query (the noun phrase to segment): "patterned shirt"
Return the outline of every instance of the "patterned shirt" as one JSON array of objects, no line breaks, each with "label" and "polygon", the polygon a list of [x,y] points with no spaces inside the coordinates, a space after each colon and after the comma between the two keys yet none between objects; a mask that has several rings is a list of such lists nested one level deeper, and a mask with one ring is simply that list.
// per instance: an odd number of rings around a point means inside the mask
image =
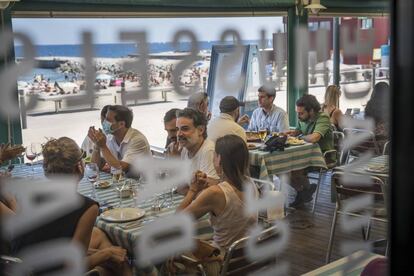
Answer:
[{"label": "patterned shirt", "polygon": [[250,131],[258,131],[261,129],[266,129],[272,132],[281,132],[289,130],[289,125],[287,113],[281,108],[273,104],[271,109],[269,113],[266,113],[263,108],[259,107],[254,110],[252,115],[248,129]]}]

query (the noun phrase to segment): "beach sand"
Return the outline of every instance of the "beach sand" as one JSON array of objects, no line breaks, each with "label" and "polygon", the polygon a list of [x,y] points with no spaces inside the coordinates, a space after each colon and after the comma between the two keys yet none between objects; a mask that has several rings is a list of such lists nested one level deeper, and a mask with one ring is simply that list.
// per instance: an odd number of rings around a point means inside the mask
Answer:
[{"label": "beach sand", "polygon": [[[36,112],[28,115],[27,120],[28,129],[23,129],[23,140],[25,145],[31,142],[44,142],[46,137],[57,137],[66,136],[70,137],[80,144],[81,144],[86,135],[88,128],[93,125],[99,127],[100,109],[107,104],[114,104],[114,98],[112,95],[98,98],[95,105],[96,109],[89,111],[89,106],[85,105],[82,111],[82,106],[68,107],[64,100],[62,104],[62,111],[59,113],[54,113],[54,102],[40,102]],[[174,92],[168,93],[168,101],[164,103],[160,92],[151,92],[149,100],[140,102],[136,105],[129,105],[134,114],[133,127],[141,131],[147,138],[150,144],[156,146],[161,147],[165,147],[166,135],[163,123],[163,116],[170,108],[186,108],[187,98]],[[357,100],[346,100],[341,100],[341,108],[343,112],[349,107],[360,107],[365,104],[367,99]],[[286,90],[277,93],[276,104],[286,110],[287,104]],[[310,93],[315,95],[319,101],[323,101],[324,87],[310,89]],[[119,87],[115,87],[108,89],[113,92],[119,89]]]}]

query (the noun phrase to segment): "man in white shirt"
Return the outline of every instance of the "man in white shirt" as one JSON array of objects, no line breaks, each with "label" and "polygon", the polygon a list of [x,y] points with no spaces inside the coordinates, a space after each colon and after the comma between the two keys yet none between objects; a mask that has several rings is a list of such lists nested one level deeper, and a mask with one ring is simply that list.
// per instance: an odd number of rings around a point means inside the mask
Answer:
[{"label": "man in white shirt", "polygon": [[231,96],[225,96],[221,101],[219,107],[221,112],[219,116],[211,121],[208,125],[207,129],[208,135],[208,139],[215,143],[217,139],[226,135],[231,134],[237,135],[243,139],[243,141],[247,142],[245,131],[236,121],[238,121],[240,114],[240,106],[244,106],[244,103],[238,101],[235,97]]},{"label": "man in white shirt", "polygon": [[271,132],[284,132],[289,130],[289,125],[288,116],[286,112],[281,108],[273,104],[276,96],[276,90],[272,87],[265,86],[261,86],[258,90],[258,101],[259,107],[254,110],[249,124],[248,131],[257,131],[265,129]]},{"label": "man in white shirt", "polygon": [[186,108],[177,112],[177,135],[179,144],[183,148],[181,152],[181,158],[191,160],[191,166],[193,174],[199,170],[207,174],[208,177],[212,179],[219,179],[213,163],[214,151],[214,144],[212,141],[206,140],[207,136],[207,128],[206,130],[207,121],[204,115],[200,112],[191,108]]},{"label": "man in white shirt", "polygon": [[[93,152],[94,144],[94,142],[90,139],[88,135],[87,134],[82,143],[81,148],[84,152],[86,152],[86,157],[91,157]],[[105,119],[107,111],[110,105],[105,105],[102,109],[100,114],[101,126]]]},{"label": "man in white shirt", "polygon": [[188,99],[187,106],[188,108],[192,108],[199,111],[204,114],[208,122],[211,118],[211,113],[208,111],[209,99],[207,94],[202,92],[196,92],[198,93],[193,93]]},{"label": "man in white shirt", "polygon": [[[122,168],[123,172],[128,172],[131,164],[137,156],[150,154],[150,147],[146,138],[142,133],[135,129],[131,128],[133,117],[132,111],[128,108],[120,105],[111,105],[108,109],[105,119],[102,125],[104,130],[95,130],[92,126],[90,129],[88,135],[95,145],[92,157],[92,162],[97,163],[101,167],[105,160],[112,168]],[[104,160],[102,160],[101,155],[102,155]]]}]

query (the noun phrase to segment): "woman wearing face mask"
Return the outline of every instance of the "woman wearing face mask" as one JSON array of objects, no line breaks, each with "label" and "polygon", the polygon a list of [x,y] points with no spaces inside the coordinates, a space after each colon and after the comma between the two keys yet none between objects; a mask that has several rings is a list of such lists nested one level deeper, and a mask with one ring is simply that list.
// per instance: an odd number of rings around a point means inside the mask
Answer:
[{"label": "woman wearing face mask", "polygon": [[[81,195],[83,201],[82,205],[69,213],[62,216],[31,231],[27,234],[20,237],[13,242],[13,250],[15,253],[24,248],[44,241],[62,238],[70,238],[82,246],[88,254],[86,262],[89,269],[99,266],[98,269],[106,274],[127,275],[131,275],[131,271],[127,265],[126,260],[126,250],[120,247],[112,246],[109,240],[103,232],[94,226],[95,221],[98,214],[98,204],[94,201]],[[45,175],[49,178],[56,178],[60,175],[69,175],[77,176],[78,180],[82,179],[84,174],[83,153],[75,142],[71,139],[67,137],[60,137],[62,138],[49,140],[43,147],[42,153],[44,158],[43,167]]]}]

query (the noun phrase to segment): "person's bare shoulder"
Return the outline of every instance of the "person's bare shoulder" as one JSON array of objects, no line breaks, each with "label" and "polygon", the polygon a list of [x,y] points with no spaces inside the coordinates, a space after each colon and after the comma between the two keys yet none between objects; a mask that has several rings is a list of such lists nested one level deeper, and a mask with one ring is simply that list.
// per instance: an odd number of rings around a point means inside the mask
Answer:
[{"label": "person's bare shoulder", "polygon": [[338,108],[334,111],[333,116],[339,116],[343,115],[342,111]]},{"label": "person's bare shoulder", "polygon": [[213,200],[215,200],[219,199],[220,196],[224,196],[224,193],[221,188],[217,185],[212,185],[205,189],[203,192],[207,198],[208,197],[212,199]]}]

